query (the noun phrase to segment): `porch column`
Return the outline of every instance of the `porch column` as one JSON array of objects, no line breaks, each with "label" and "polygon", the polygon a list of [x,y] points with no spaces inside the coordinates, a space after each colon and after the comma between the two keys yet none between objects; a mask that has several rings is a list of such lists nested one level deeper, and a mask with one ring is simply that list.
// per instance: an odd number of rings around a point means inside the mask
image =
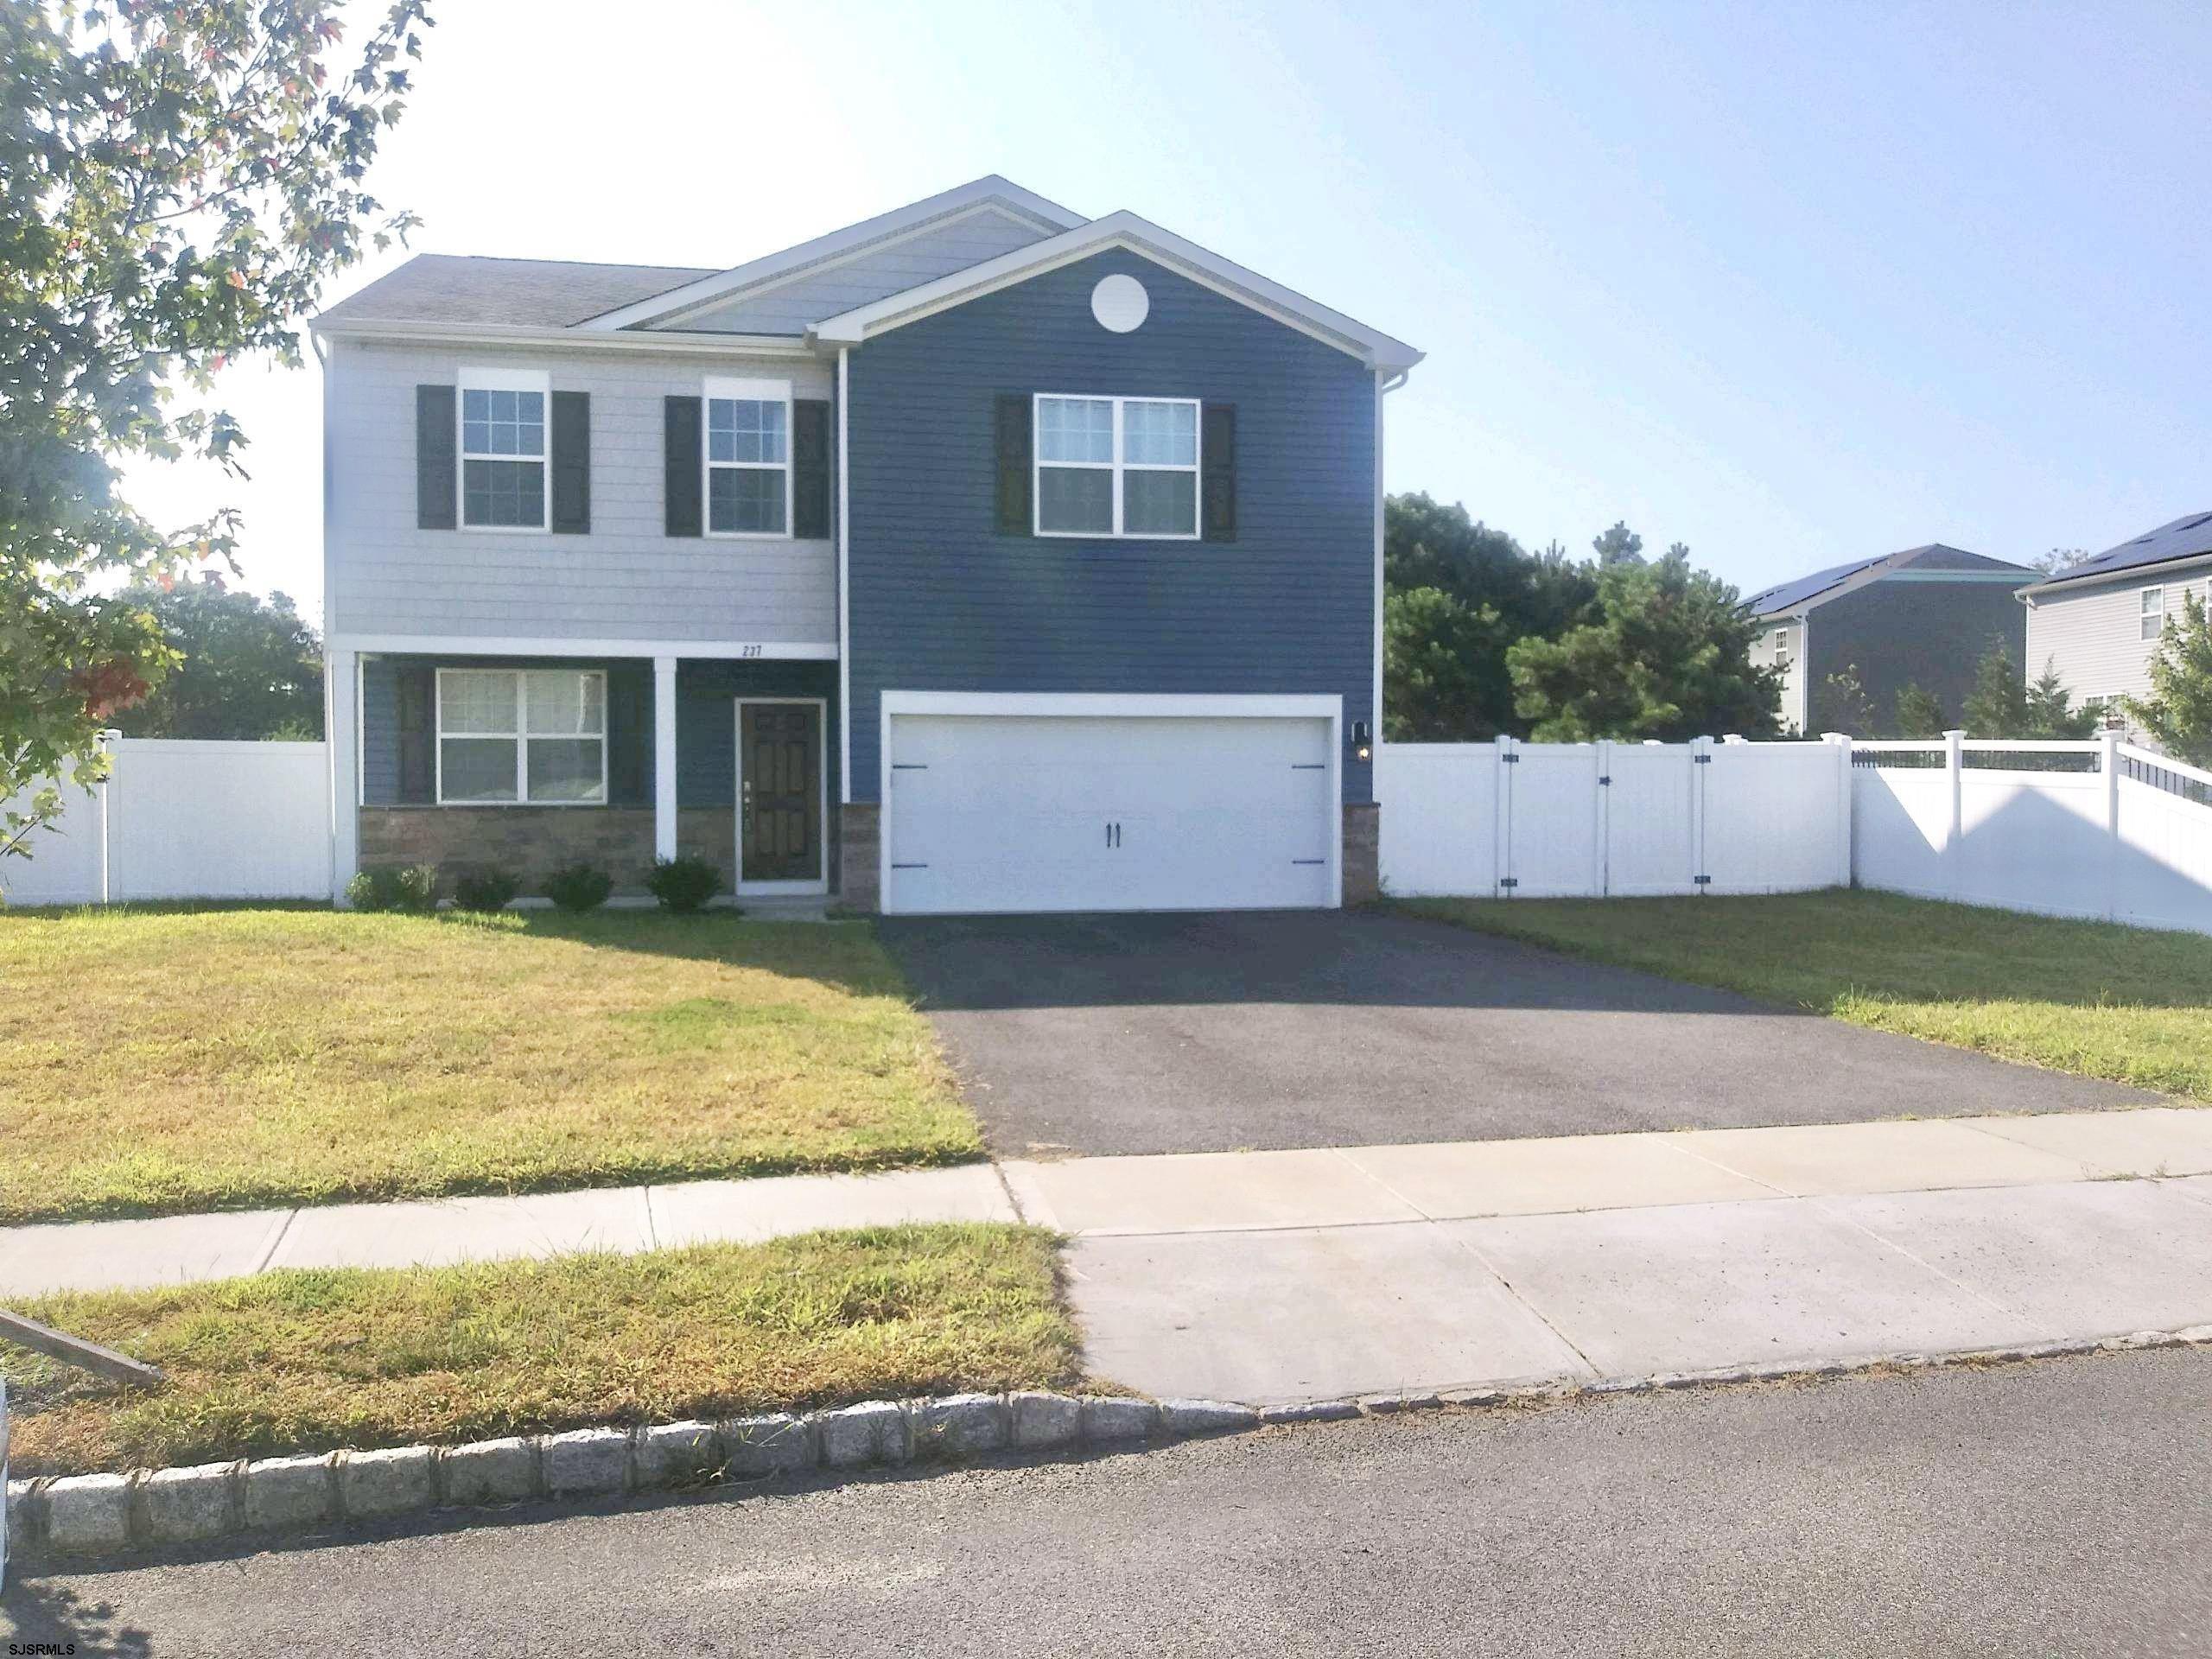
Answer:
[{"label": "porch column", "polygon": [[329,821],[332,861],[332,899],[343,906],[345,889],[358,870],[360,785],[358,765],[359,753],[359,655],[350,650],[332,650],[326,656],[326,742],[330,784]]},{"label": "porch column", "polygon": [[676,689],[677,659],[671,656],[653,658],[654,709],[654,754],[655,855],[658,859],[674,859],[677,852],[677,709]]}]

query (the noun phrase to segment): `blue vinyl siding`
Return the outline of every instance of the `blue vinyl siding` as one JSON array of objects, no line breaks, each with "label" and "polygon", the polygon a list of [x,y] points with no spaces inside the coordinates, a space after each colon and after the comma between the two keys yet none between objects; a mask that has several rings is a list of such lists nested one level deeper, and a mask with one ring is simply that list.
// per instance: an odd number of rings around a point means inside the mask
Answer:
[{"label": "blue vinyl siding", "polygon": [[[608,674],[608,768],[613,805],[649,805],[652,799],[652,664],[639,659],[579,662],[540,659],[374,657],[362,664],[362,755],[366,805],[399,804],[397,669],[403,664],[452,667],[587,666],[604,669]],[[819,661],[766,660],[754,662],[701,661],[678,664],[677,782],[679,807],[734,807],[735,699],[739,695],[820,696],[829,701],[824,764],[830,779],[836,777],[836,664]]]},{"label": "blue vinyl siding", "polygon": [[[1355,359],[1129,252],[1115,249],[871,340],[850,357],[850,663],[854,798],[879,797],[879,695],[884,689],[1104,692],[1341,694],[1345,723],[1373,720],[1375,377]],[[995,398],[1002,392],[1189,397],[1236,406],[1237,538],[1234,543],[1039,538],[995,534]],[[1134,334],[1109,334],[1090,315],[1090,291],[1109,271],[1136,276],[1150,294],[1150,316]],[[1344,799],[1371,800],[1371,770],[1344,756]]]}]

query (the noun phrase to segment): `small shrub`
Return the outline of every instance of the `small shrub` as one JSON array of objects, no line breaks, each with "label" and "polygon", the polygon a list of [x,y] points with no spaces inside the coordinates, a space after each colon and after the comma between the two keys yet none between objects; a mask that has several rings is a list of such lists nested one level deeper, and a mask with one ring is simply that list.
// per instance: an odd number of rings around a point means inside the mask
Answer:
[{"label": "small shrub", "polygon": [[454,880],[452,899],[456,908],[475,912],[496,912],[501,910],[520,894],[523,882],[512,872],[500,868],[479,868],[464,872]]},{"label": "small shrub", "polygon": [[588,911],[604,903],[613,887],[613,878],[605,871],[591,865],[579,863],[554,871],[546,880],[542,889],[543,895],[562,909],[573,912]]},{"label": "small shrub", "polygon": [[405,867],[383,867],[359,872],[348,882],[346,891],[349,902],[355,909],[374,912],[427,912],[435,908],[437,895],[437,871],[433,865],[422,864]]},{"label": "small shrub", "polygon": [[696,912],[721,890],[721,871],[709,861],[693,855],[684,855],[671,860],[657,860],[646,884],[664,908],[678,914]]}]

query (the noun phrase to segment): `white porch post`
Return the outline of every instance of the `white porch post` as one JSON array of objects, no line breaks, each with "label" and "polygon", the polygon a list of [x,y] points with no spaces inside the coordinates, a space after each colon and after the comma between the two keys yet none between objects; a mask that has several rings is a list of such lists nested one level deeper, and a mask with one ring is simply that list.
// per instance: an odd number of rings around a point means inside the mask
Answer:
[{"label": "white porch post", "polygon": [[658,859],[672,860],[677,854],[677,711],[676,684],[677,659],[671,655],[653,658],[654,707],[654,806],[655,855]]},{"label": "white porch post", "polygon": [[359,656],[351,650],[332,650],[326,656],[326,741],[330,780],[330,829],[332,859],[332,897],[334,903],[345,904],[345,890],[359,867]]}]

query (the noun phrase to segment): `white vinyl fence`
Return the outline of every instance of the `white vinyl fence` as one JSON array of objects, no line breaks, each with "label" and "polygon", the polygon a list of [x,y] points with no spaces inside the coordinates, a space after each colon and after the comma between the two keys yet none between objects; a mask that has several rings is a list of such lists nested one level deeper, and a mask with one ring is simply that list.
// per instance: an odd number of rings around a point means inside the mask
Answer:
[{"label": "white vinyl fence", "polygon": [[1928,897],[2050,914],[2212,932],[2212,774],[2121,742],[2110,732],[2093,742],[2024,742],[1963,740],[1957,733],[1931,742],[1860,742],[1853,747],[1853,865],[1859,885]]},{"label": "white vinyl fence", "polygon": [[1376,755],[1382,880],[1392,896],[1581,897],[1792,892],[1850,881],[1850,750],[1841,743],[1759,743],[1700,739],[1684,744],[1533,744],[1503,737],[1491,744],[1382,745]]},{"label": "white vinyl fence", "polygon": [[29,844],[33,856],[0,858],[0,899],[16,906],[185,899],[330,898],[332,892],[327,747],[322,742],[224,741],[111,739],[109,781],[87,790],[64,780],[64,810],[55,831],[35,831]]}]

